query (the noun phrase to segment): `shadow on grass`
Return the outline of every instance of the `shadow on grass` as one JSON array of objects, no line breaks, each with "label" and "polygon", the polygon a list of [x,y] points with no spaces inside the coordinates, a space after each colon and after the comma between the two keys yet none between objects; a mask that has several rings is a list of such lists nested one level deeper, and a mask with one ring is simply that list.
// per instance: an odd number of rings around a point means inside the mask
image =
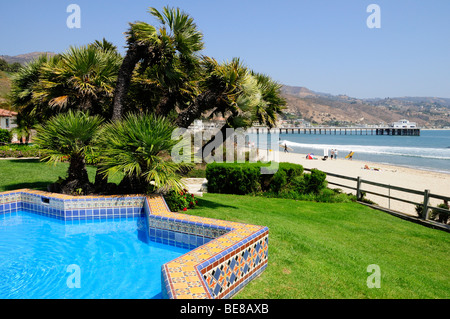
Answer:
[{"label": "shadow on grass", "polygon": [[46,191],[47,191],[47,185],[51,184],[53,182],[51,181],[44,182],[40,181],[41,182],[27,182],[14,184],[6,185],[5,184],[4,189],[5,191],[9,191],[26,188],[31,189]]},{"label": "shadow on grass", "polygon": [[212,208],[227,208],[238,209],[238,207],[219,203],[203,199],[204,198],[198,197],[197,198],[199,207]]},{"label": "shadow on grass", "polygon": [[39,158],[27,158],[23,159],[19,158],[14,158],[16,159],[9,159],[8,161],[14,162],[17,163],[43,163],[45,162],[41,162]]}]

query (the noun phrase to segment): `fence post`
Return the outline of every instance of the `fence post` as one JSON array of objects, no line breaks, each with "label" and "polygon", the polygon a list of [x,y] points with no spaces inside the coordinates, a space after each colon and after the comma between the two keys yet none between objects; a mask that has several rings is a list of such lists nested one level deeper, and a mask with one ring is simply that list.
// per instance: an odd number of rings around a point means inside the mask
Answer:
[{"label": "fence post", "polygon": [[429,196],[429,192],[430,192],[427,188],[424,192],[423,210],[423,219],[426,220],[428,219],[428,212]]},{"label": "fence post", "polygon": [[358,175],[357,180],[357,194],[356,192],[357,201],[360,201],[361,199],[361,179]]},{"label": "fence post", "polygon": [[389,186],[391,186],[389,183],[388,192],[388,197],[389,195],[388,200],[388,208],[390,209],[391,192],[391,187]]}]

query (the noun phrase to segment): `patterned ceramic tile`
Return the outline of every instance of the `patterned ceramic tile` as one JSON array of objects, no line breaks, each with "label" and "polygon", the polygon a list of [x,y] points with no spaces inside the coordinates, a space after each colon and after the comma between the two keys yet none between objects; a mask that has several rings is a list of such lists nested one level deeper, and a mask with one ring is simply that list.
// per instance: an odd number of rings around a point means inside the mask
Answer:
[{"label": "patterned ceramic tile", "polygon": [[[249,280],[263,271],[267,265],[268,257],[268,229],[264,227],[192,216],[170,212],[163,198],[159,196],[147,197],[146,209],[149,222],[164,228],[171,228],[170,223],[178,228],[180,223],[189,223],[189,227],[182,227],[177,230],[211,237],[215,239],[168,263],[163,266],[162,276],[163,280],[163,294],[170,298],[229,298],[240,290]],[[153,222],[157,217],[166,218],[168,222]]]}]

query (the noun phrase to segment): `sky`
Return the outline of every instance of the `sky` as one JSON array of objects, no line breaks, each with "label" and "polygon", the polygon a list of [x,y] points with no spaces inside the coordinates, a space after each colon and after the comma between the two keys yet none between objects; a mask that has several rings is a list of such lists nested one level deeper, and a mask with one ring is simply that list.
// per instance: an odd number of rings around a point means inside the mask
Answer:
[{"label": "sky", "polygon": [[[0,55],[15,55],[38,51],[63,52],[71,46],[80,46],[105,38],[116,45],[122,54],[126,52],[124,35],[129,22],[142,21],[155,25],[159,25],[147,11],[150,6],[161,10],[164,6],[178,7],[190,15],[204,35],[205,49],[201,53],[222,62],[238,56],[251,70],[269,75],[281,84],[306,87],[314,91],[335,94],[343,94],[358,98],[379,98],[409,96],[429,96],[450,98],[450,0],[297,0],[229,0],[225,1],[209,0],[159,1],[151,0],[90,0],[18,0],[10,1],[0,0]],[[66,12],[71,3],[80,7],[80,28],[69,28],[66,21],[74,11]],[[371,3],[378,5],[380,15],[374,16],[378,11],[366,10]],[[368,21],[379,22],[379,28],[369,28]]]}]

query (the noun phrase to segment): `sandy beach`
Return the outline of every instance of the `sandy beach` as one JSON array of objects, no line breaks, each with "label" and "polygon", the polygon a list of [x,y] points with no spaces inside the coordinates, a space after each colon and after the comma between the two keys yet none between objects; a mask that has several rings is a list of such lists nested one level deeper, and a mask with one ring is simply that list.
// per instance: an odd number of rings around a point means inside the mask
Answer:
[{"label": "sandy beach", "polygon": [[[335,160],[328,159],[324,161],[320,158],[316,160],[306,160],[306,154],[290,153],[285,153],[281,151],[279,154],[279,162],[288,162],[300,164],[305,168],[316,168],[322,171],[352,177],[360,177],[366,180],[396,186],[422,191],[427,189],[432,193],[445,196],[450,196],[450,174],[414,169],[409,168],[355,160],[347,160],[342,157]],[[394,200],[389,200],[385,198],[371,194],[367,194],[366,197],[381,206],[415,216],[416,214],[414,205]],[[423,197],[416,195],[391,190],[389,195],[403,198],[409,200],[419,202],[423,202]],[[367,184],[363,184],[361,189],[376,192],[388,195],[389,190]],[[329,176],[328,181],[356,187],[356,182],[336,178]],[[329,185],[330,188],[340,188],[346,193],[355,191],[332,185]],[[442,203],[442,201],[432,199],[429,204],[436,205]],[[364,169],[366,164],[370,169]]]}]

